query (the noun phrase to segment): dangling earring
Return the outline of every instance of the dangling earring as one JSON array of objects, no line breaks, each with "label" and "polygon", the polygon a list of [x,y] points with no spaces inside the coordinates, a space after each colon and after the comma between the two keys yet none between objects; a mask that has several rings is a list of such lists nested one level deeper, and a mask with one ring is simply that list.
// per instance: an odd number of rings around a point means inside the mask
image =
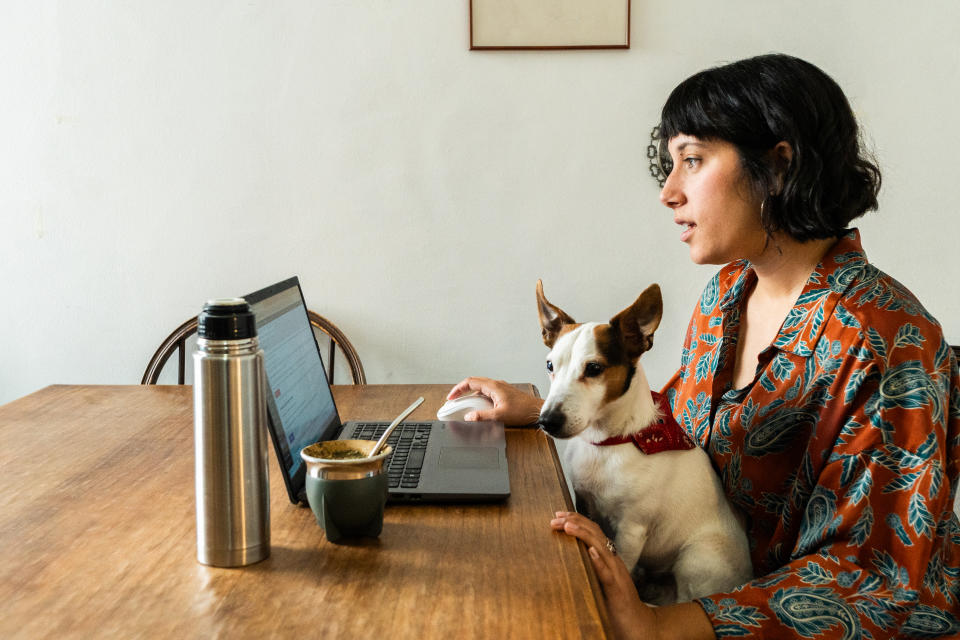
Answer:
[{"label": "dangling earring", "polygon": [[761,223],[766,229],[768,226],[766,217],[768,213],[766,210],[766,204],[768,200],[772,199],[776,195],[772,189],[764,197],[761,202],[760,211],[760,217]]},{"label": "dangling earring", "polygon": [[[761,201],[760,212],[760,220],[761,226],[766,235],[766,240],[764,250],[768,246],[773,239],[767,223],[765,207],[768,197],[766,197]],[[774,242],[774,246],[780,255],[784,254],[781,247]],[[772,192],[769,196],[773,196]]]},{"label": "dangling earring", "polygon": [[[767,245],[773,240],[773,245],[776,249],[779,255],[783,256],[783,250],[774,240],[770,230],[770,225],[766,217],[767,213],[765,206],[768,200],[768,196],[761,201],[760,214],[760,219],[761,225],[765,232],[767,237]],[[770,194],[771,198],[774,194]]]}]

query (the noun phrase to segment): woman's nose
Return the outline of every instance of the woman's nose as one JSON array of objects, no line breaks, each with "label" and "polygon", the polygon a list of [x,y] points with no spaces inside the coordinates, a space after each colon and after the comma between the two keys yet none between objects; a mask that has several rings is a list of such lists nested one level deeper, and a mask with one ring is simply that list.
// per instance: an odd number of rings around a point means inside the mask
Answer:
[{"label": "woman's nose", "polygon": [[675,177],[675,173],[671,171],[665,181],[660,193],[660,201],[666,206],[672,209],[683,204],[683,195]]}]

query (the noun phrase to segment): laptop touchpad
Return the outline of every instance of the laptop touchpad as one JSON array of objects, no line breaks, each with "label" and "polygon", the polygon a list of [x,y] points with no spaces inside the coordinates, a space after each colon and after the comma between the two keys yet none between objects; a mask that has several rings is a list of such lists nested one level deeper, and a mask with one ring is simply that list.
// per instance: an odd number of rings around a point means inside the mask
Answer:
[{"label": "laptop touchpad", "polygon": [[440,452],[439,463],[440,468],[496,469],[500,467],[497,447],[443,447]]}]

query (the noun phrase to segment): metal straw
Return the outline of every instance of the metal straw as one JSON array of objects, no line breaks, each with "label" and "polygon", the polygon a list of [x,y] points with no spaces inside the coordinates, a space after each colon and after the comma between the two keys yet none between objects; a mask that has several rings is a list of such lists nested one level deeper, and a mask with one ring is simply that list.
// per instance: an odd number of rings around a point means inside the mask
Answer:
[{"label": "metal straw", "polygon": [[421,396],[412,404],[397,416],[379,439],[369,455],[368,458],[376,456],[394,430],[402,420],[415,410],[418,406],[424,402],[424,398]]}]

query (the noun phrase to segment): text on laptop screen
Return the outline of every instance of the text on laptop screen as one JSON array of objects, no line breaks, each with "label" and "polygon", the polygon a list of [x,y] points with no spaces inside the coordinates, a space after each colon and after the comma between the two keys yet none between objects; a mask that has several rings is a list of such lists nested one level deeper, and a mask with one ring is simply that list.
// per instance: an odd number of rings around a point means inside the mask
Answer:
[{"label": "text on laptop screen", "polygon": [[317,441],[329,438],[334,430],[339,427],[339,420],[312,329],[298,287],[294,285],[251,305],[255,314],[260,345],[264,353],[265,368],[268,382],[268,405],[272,405],[273,416],[279,416],[279,431],[284,435],[281,447],[289,465],[289,473],[292,478],[303,463],[300,454],[302,448]]}]

